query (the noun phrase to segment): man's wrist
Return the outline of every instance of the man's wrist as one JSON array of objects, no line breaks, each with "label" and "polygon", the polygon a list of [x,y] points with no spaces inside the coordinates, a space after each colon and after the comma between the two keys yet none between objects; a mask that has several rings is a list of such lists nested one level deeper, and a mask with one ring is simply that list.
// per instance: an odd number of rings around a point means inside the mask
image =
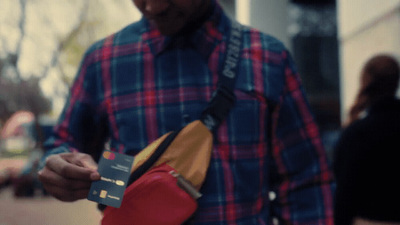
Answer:
[{"label": "man's wrist", "polygon": [[39,167],[38,170],[42,170],[45,166],[46,162],[46,160],[49,156],[63,153],[68,153],[70,152],[67,148],[63,147],[59,147],[54,149],[53,149],[46,152],[41,159],[39,163]]}]

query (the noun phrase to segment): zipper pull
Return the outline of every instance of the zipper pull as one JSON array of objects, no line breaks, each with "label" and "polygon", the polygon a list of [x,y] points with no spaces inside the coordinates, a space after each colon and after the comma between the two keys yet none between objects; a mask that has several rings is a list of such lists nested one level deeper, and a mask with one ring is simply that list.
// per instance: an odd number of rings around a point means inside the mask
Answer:
[{"label": "zipper pull", "polygon": [[202,196],[202,194],[196,190],[192,184],[182,176],[173,170],[169,172],[173,177],[177,178],[177,185],[186,192],[194,199],[196,200]]}]

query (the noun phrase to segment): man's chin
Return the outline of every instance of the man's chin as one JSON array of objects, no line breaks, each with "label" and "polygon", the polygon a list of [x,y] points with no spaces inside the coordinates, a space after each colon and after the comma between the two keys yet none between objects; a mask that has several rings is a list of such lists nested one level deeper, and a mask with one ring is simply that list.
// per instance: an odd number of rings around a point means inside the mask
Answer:
[{"label": "man's chin", "polygon": [[166,24],[162,22],[156,23],[158,22],[152,21],[151,22],[158,31],[163,35],[167,36],[171,36],[177,34],[181,29],[181,27],[175,23],[172,23]]},{"label": "man's chin", "polygon": [[178,33],[179,31],[178,29],[169,27],[157,27],[157,28],[162,35],[167,36],[172,36]]}]

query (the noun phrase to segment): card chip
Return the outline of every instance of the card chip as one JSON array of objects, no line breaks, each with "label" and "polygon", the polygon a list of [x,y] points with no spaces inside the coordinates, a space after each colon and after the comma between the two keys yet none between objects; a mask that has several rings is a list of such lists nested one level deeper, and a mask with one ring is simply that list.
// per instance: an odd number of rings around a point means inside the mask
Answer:
[{"label": "card chip", "polygon": [[106,190],[101,190],[100,194],[100,198],[106,198],[107,192]]}]

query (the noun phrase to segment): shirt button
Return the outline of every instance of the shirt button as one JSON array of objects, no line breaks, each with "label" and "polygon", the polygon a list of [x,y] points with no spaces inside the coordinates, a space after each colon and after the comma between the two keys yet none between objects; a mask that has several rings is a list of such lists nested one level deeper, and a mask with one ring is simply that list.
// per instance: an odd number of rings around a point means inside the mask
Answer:
[{"label": "shirt button", "polygon": [[278,219],[274,217],[272,220],[272,224],[275,225],[279,225],[279,220]]},{"label": "shirt button", "polygon": [[276,198],[276,193],[272,191],[270,191],[269,194],[269,199],[270,201],[274,201]]}]

